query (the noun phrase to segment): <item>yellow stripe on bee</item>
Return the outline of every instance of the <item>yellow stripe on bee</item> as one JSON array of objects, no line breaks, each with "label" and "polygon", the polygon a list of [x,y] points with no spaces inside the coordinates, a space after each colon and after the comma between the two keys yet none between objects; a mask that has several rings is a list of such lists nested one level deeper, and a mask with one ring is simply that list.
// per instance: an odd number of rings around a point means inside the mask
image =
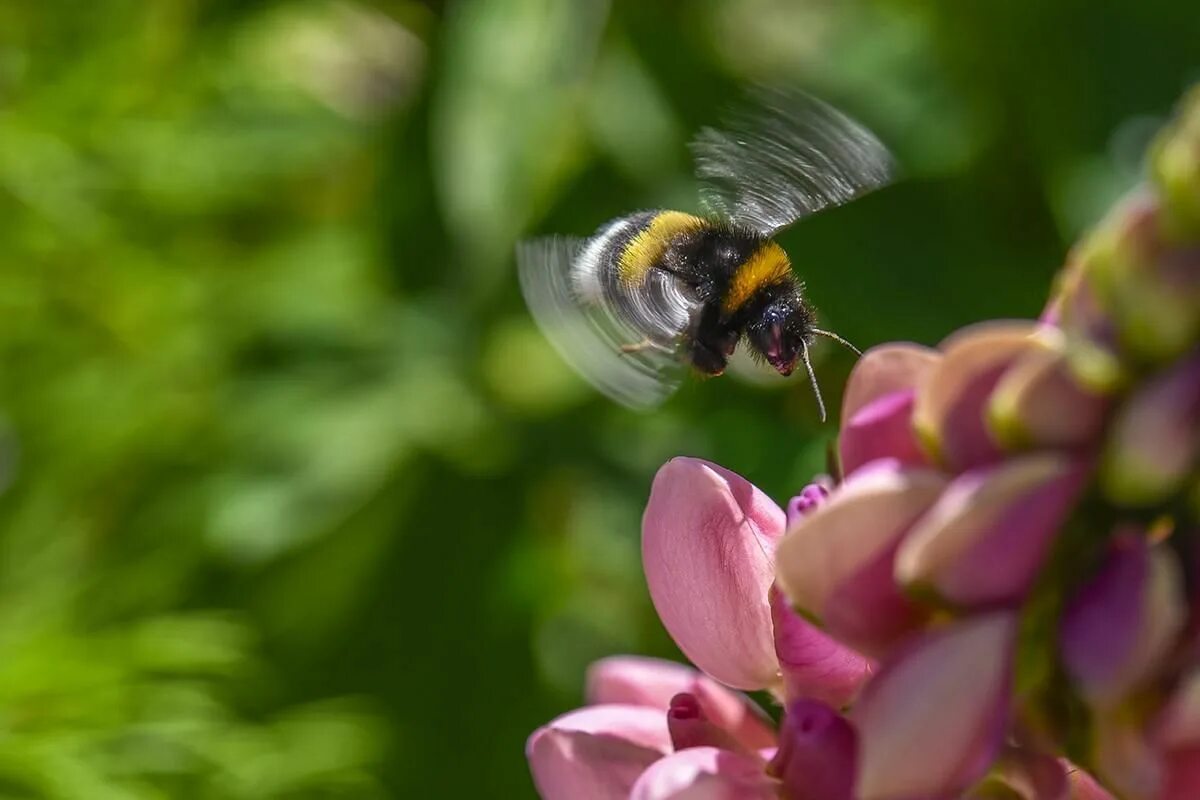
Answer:
[{"label": "yellow stripe on bee", "polygon": [[646,228],[634,237],[620,255],[618,267],[621,281],[627,285],[637,286],[642,283],[650,269],[655,265],[670,246],[673,237],[679,234],[700,229],[705,224],[701,218],[683,212],[673,211],[663,211],[655,216]]},{"label": "yellow stripe on bee", "polygon": [[765,241],[735,272],[722,303],[722,313],[727,314],[733,313],[748,301],[761,287],[781,282],[792,274],[789,259],[781,247],[773,241]]}]

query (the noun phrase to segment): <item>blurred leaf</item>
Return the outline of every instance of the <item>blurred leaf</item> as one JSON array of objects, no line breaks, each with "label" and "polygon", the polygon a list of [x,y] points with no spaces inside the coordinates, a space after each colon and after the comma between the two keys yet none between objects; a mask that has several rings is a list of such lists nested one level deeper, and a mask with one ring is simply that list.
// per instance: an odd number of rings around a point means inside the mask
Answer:
[{"label": "blurred leaf", "polygon": [[466,268],[487,285],[496,281],[489,274],[506,262],[517,235],[543,206],[581,158],[580,121],[582,80],[591,66],[607,12],[607,0],[585,0],[571,5],[545,0],[476,0],[457,4],[444,29],[446,67],[438,85],[437,104],[433,118],[433,154],[441,197],[449,226],[463,244]]}]

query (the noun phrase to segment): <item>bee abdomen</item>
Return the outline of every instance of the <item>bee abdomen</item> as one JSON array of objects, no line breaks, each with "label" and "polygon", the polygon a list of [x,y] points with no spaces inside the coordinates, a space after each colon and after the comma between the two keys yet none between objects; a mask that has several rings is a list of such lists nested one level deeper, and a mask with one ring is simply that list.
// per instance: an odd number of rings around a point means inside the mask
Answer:
[{"label": "bee abdomen", "polygon": [[573,266],[575,289],[581,298],[590,302],[601,302],[605,296],[606,285],[619,268],[620,258],[632,240],[646,228],[657,212],[650,211],[637,213],[615,219],[604,225],[587,242]]}]

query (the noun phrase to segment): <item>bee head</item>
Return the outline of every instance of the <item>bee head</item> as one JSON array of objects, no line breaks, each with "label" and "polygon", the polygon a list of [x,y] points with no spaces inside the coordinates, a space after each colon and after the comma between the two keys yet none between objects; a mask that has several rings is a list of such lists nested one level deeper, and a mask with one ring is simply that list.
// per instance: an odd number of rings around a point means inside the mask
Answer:
[{"label": "bee head", "polygon": [[792,374],[811,333],[811,313],[798,292],[791,287],[768,287],[746,329],[748,343],[752,350],[766,360],[768,364],[782,375],[786,376]]}]

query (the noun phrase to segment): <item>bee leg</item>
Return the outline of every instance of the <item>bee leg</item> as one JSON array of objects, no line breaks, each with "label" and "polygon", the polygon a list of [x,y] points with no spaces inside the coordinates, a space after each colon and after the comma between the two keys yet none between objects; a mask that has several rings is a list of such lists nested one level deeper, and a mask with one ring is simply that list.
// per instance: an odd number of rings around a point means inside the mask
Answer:
[{"label": "bee leg", "polygon": [[647,338],[641,342],[634,344],[627,344],[619,346],[620,352],[624,354],[632,354],[644,351],[648,349],[655,349],[667,351],[667,348]]},{"label": "bee leg", "polygon": [[690,360],[693,366],[703,374],[716,377],[723,374],[727,365],[727,357],[720,352],[697,342],[690,351]]}]

